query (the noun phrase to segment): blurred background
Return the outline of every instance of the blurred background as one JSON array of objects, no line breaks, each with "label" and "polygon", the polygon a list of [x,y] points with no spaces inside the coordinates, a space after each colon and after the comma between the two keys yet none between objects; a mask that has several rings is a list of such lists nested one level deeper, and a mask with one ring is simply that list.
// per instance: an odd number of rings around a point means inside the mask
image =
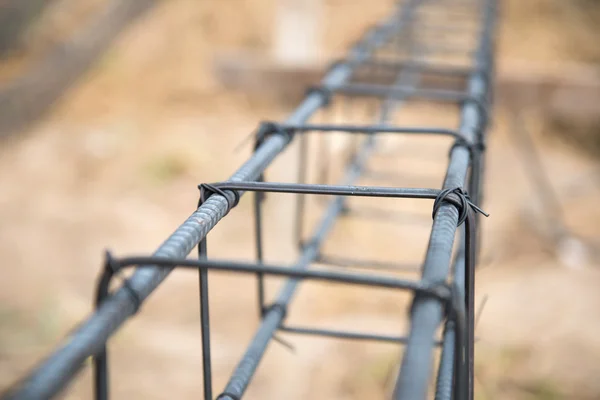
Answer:
[{"label": "blurred background", "polygon": [[[364,30],[391,13],[395,1],[305,0],[301,11],[289,9],[290,0],[84,0],[0,0],[0,260],[0,387],[4,388],[27,371],[91,311],[95,283],[106,247],[120,255],[151,253],[195,209],[198,183],[225,180],[249,157],[252,145],[242,143],[262,120],[283,119],[300,99],[305,85],[316,81],[329,61],[342,55]],[[600,399],[600,294],[599,247],[600,239],[600,48],[597,44],[600,22],[600,3],[593,0],[502,0],[497,52],[497,98],[489,145],[484,208],[492,216],[484,222],[482,265],[478,276],[477,303],[487,300],[476,330],[476,394],[478,399]],[[114,398],[138,399],[197,398],[202,387],[196,274],[176,271],[146,302],[142,311],[110,341]],[[297,353],[272,343],[246,398],[326,399],[382,398],[390,389],[401,349],[391,345],[354,343],[307,337],[289,337]],[[303,287],[292,314],[297,320],[327,322],[339,327],[363,326],[389,333],[404,332],[407,298],[311,284]],[[211,291],[215,391],[221,390],[257,327],[253,278],[215,276]],[[251,205],[249,196],[210,235],[210,256],[245,259],[253,257]],[[267,210],[267,259],[293,260],[291,203],[284,197],[271,196]],[[426,245],[427,224],[417,235],[401,227],[362,231],[361,242],[374,253],[396,259],[397,252],[422,256],[423,247],[414,251],[412,241]],[[277,159],[267,178],[276,181],[293,179],[294,151],[287,151]],[[89,367],[65,394],[67,399],[91,398]],[[537,153],[560,205],[552,204],[531,163]],[[352,248],[357,234],[349,221],[333,239],[338,249]],[[299,23],[296,14],[313,14],[303,35],[287,27]],[[402,166],[427,170],[426,160],[414,156]],[[389,156],[379,164],[393,171],[400,164]],[[523,129],[533,139],[535,153],[522,143]],[[429,186],[414,180],[405,186]],[[269,282],[272,294],[280,281]],[[442,185],[439,176],[429,187]]]}]

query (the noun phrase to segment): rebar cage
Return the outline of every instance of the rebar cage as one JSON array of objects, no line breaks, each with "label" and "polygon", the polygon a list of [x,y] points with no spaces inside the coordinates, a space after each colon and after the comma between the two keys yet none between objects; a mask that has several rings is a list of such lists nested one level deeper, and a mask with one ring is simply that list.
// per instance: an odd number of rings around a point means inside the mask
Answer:
[{"label": "rebar cage", "polygon": [[[96,311],[73,332],[57,350],[2,396],[6,399],[45,399],[57,395],[82,367],[89,356],[94,358],[94,387],[96,400],[109,398],[107,340],[129,318],[136,313],[144,301],[176,267],[199,270],[204,399],[241,400],[269,344],[277,332],[388,342],[405,345],[394,392],[395,399],[424,399],[433,392],[436,399],[472,399],[474,358],[474,284],[478,245],[481,192],[486,132],[491,115],[494,39],[496,8],[495,0],[407,0],[398,4],[392,16],[369,30],[351,49],[346,58],[332,64],[320,85],[310,88],[301,104],[285,122],[262,122],[255,133],[254,154],[228,181],[201,185],[199,207],[151,256],[118,258],[108,254],[97,286]],[[410,329],[406,336],[306,327],[286,323],[286,315],[298,286],[305,279],[413,292],[413,299],[409,311]],[[322,249],[337,219],[353,216],[384,219],[395,224],[411,223],[406,219],[395,219],[391,210],[361,208],[348,203],[354,197],[433,200],[433,219],[424,261],[414,265],[327,255]],[[213,398],[209,306],[209,270],[256,274],[260,326],[222,392]],[[379,178],[367,165],[383,137],[411,136],[449,137],[451,146],[441,189],[356,185],[361,177]],[[254,235],[257,260],[244,262],[207,258],[207,233],[234,207],[245,192],[254,192]],[[288,265],[275,265],[264,262],[262,209],[266,193],[292,193],[296,199],[294,232],[299,257]],[[395,111],[413,104],[424,104],[455,113],[455,125],[407,125],[396,121]],[[290,143],[299,142],[298,181],[286,183],[265,182],[265,169]],[[325,138],[335,132],[348,137],[343,172],[338,184],[330,184],[333,174]],[[322,214],[311,234],[305,234],[307,195],[328,196],[329,203],[316,205]],[[358,102],[369,118],[358,124],[330,116],[332,111]],[[277,296],[267,296],[263,280],[270,275],[287,278]],[[112,293],[109,289],[112,278],[126,267],[136,267],[134,274]],[[408,270],[421,273],[421,280],[406,279],[393,273]],[[318,155],[311,160],[308,141],[317,138]],[[198,245],[198,260],[184,258]],[[316,182],[308,182],[311,169],[317,172]],[[440,357],[433,358],[434,348],[440,347]],[[430,387],[434,375],[435,388]]]}]

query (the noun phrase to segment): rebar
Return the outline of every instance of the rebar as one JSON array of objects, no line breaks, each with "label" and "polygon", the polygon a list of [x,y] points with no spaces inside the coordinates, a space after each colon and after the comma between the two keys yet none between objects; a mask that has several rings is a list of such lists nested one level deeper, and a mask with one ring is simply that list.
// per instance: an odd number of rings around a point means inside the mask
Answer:
[{"label": "rebar", "polygon": [[[263,122],[257,131],[254,153],[228,181],[200,185],[200,204],[188,219],[150,256],[119,259],[109,256],[101,273],[96,301],[97,310],[65,339],[53,353],[4,394],[3,399],[43,399],[55,396],[73,379],[88,357],[94,357],[96,399],[107,399],[109,395],[107,341],[138,309],[174,268],[184,267],[199,270],[204,389],[204,399],[213,399],[208,292],[210,273],[222,271],[256,274],[260,325],[227,384],[217,399],[238,400],[242,398],[260,363],[267,347],[278,331],[299,334],[359,340],[377,340],[406,346],[394,392],[395,399],[424,400],[430,392],[434,349],[441,348],[435,391],[435,399],[473,399],[475,266],[478,247],[478,214],[486,214],[480,209],[486,130],[491,116],[494,37],[496,10],[495,0],[408,0],[398,5],[392,16],[370,30],[352,47],[346,58],[333,64],[319,85],[309,90],[304,100],[285,122]],[[347,199],[357,197],[410,198],[433,202],[433,222],[425,260],[410,266],[410,270],[421,273],[421,280],[406,280],[380,275],[383,269],[408,269],[405,264],[322,255],[322,247],[338,219],[353,212]],[[305,279],[408,290],[414,293],[410,315],[410,331],[407,337],[285,325],[286,310],[293,301],[298,285]],[[415,135],[446,136],[452,140],[444,183],[441,189],[362,186],[357,185],[382,135]],[[254,225],[257,261],[245,263],[208,258],[206,235],[238,202],[241,196],[248,191],[254,192]],[[290,266],[270,265],[264,262],[262,210],[265,193],[290,193],[297,197],[294,231],[300,255]],[[353,149],[339,185],[328,184],[329,172],[324,172],[318,184],[307,183],[307,138],[314,135],[325,136],[334,132],[349,134],[362,142]],[[392,113],[405,104],[417,101],[455,106],[461,121],[458,127],[403,126],[393,122]],[[312,123],[311,117],[331,105],[355,100],[371,102],[372,122],[365,124]],[[265,182],[265,170],[288,144],[301,141],[298,182]],[[332,198],[312,234],[304,238],[305,195],[324,195]],[[273,302],[266,304],[263,280],[266,275],[284,276],[287,280]],[[110,280],[124,268],[136,266],[135,274],[113,293],[108,291]],[[446,38],[469,35],[478,42],[475,48],[445,43]],[[344,269],[358,268],[369,271],[364,273],[319,270],[312,265],[328,262]],[[423,87],[426,75],[453,81],[454,86]],[[457,231],[460,237],[452,269],[450,265]],[[184,259],[198,245],[199,260]],[[319,156],[319,170],[326,171],[329,161]],[[434,336],[443,322],[444,330],[441,340]],[[434,32],[436,41],[421,33]],[[460,64],[451,60],[462,56]]]}]

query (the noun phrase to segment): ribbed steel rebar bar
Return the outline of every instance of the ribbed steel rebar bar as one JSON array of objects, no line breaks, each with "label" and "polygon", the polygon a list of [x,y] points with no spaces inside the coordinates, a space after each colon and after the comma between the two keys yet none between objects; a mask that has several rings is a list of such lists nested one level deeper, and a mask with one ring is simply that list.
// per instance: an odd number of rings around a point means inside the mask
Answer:
[{"label": "ribbed steel rebar bar", "polygon": [[[65,339],[63,344],[29,376],[10,392],[7,398],[24,399],[48,398],[58,393],[80,369],[87,358],[97,353],[108,339],[136,310],[129,294],[121,288],[93,314]],[[156,251],[156,256],[179,257],[187,255],[207,234],[228,211],[228,200],[221,196],[212,196],[183,223]],[[368,58],[371,51],[384,44],[400,25],[406,22],[406,10],[414,6],[419,1],[411,1],[400,13],[368,33],[351,51],[347,62],[337,64],[322,80],[324,87],[334,87],[343,83],[348,79],[355,65]],[[289,141],[281,136],[273,136],[263,143],[253,156],[234,173],[230,180],[236,182],[241,182],[256,179],[282,150],[288,145]],[[130,284],[141,301],[145,300],[172,271],[145,265],[139,268],[130,280]],[[326,102],[326,93],[315,91],[307,97],[286,122],[290,124],[301,124]]]},{"label": "ribbed steel rebar bar", "polygon": [[[183,259],[228,212],[231,206],[244,191],[259,190],[294,193],[335,195],[314,232],[302,249],[292,269],[302,271],[321,258],[321,246],[338,217],[345,211],[345,196],[358,193],[382,197],[435,198],[434,219],[420,284],[434,285],[447,281],[457,227],[468,215],[466,196],[461,197],[463,204],[443,198],[451,191],[468,187],[475,205],[481,200],[480,187],[483,159],[484,134],[489,117],[488,105],[490,101],[495,0],[407,0],[390,19],[372,29],[352,48],[346,60],[335,64],[325,76],[320,86],[313,89],[283,125],[271,124],[271,128],[295,133],[307,131],[364,133],[368,136],[349,164],[341,186],[330,185],[253,183],[292,140],[294,134],[270,134],[262,140],[252,157],[235,172],[228,182],[217,185],[204,185],[218,191],[205,198],[201,206],[154,252],[155,257]],[[102,301],[97,310],[64,340],[59,348],[5,395],[5,399],[39,399],[52,397],[61,391],[81,368],[88,357],[97,355],[104,347],[107,341],[139,307],[170,273],[172,268],[155,265],[145,265],[137,268],[127,284]],[[465,340],[440,299],[416,293],[411,311],[411,327],[408,337],[384,337],[387,341],[407,343],[395,389],[395,398],[422,400],[427,396],[432,370],[432,354],[437,342],[435,333],[447,315],[435,399],[451,399],[455,392],[457,368],[462,376],[470,376],[468,399],[472,400],[473,345],[474,339],[471,325]],[[367,159],[374,150],[375,136],[382,134],[427,134],[446,135],[455,138],[442,190],[350,186],[363,174]],[[292,277],[287,280],[272,306],[264,310],[260,326],[219,399],[235,400],[242,397],[276,331],[281,328],[287,306],[293,299],[299,280]],[[394,126],[386,124],[397,103],[412,98],[422,98],[460,103],[460,129]],[[369,126],[304,124],[335,95],[349,96],[364,94],[381,98],[380,116]],[[459,294],[464,298],[467,324],[473,323],[473,274],[467,267],[475,241],[467,234],[460,243],[454,270],[454,278]],[[438,43],[423,43],[418,30],[437,25],[426,18],[444,19],[443,29],[451,32],[460,27],[462,33],[468,32],[471,24],[479,27],[477,50]],[[466,91],[418,87],[421,73],[434,73],[466,80]],[[393,83],[352,82],[353,75],[363,65],[378,71],[392,69]],[[426,58],[431,55],[461,54],[467,56],[474,53],[472,65],[467,67],[433,63]],[[384,336],[313,329],[295,328],[295,333],[318,334],[367,340]],[[455,344],[465,342],[466,364],[458,366]],[[204,312],[208,316],[208,304],[203,302]],[[205,370],[205,380],[212,375]],[[209,332],[208,318],[204,327]]]},{"label": "ribbed steel rebar bar", "polygon": [[[411,320],[411,327],[395,390],[395,399],[426,399],[432,370],[433,337],[442,319],[442,305],[428,298],[416,296],[413,302]],[[423,280],[431,282],[447,280],[458,219],[457,209],[449,203],[441,206],[435,218],[423,268]],[[481,15],[483,30],[475,64],[482,66],[481,72],[475,72],[469,77],[468,88],[469,95],[484,100],[488,96],[489,82],[486,76],[490,66],[489,54],[492,40],[489,26],[494,14],[494,1],[486,0]],[[469,169],[470,152],[463,147],[454,147],[451,153],[449,164],[443,188],[464,187]],[[473,142],[481,134],[486,122],[477,106],[467,103],[462,106],[460,133]],[[452,335],[451,329],[447,334]]]}]

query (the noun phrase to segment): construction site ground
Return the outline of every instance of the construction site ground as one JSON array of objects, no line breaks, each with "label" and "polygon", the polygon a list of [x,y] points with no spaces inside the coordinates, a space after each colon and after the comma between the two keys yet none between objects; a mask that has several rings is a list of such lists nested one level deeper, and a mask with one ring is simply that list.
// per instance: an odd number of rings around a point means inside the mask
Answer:
[{"label": "construction site ground", "polygon": [[[213,3],[180,0],[165,2],[134,24],[81,82],[64,95],[47,117],[3,142],[0,151],[0,254],[3,276],[0,280],[0,387],[5,387],[30,369],[91,312],[95,283],[107,247],[118,255],[151,253],[193,211],[198,199],[197,184],[227,179],[250,155],[251,145],[236,149],[263,119],[284,119],[291,107],[237,92],[223,90],[212,74],[213,62],[222,49],[260,44],[263,25],[269,14],[252,9],[247,27],[242,22],[241,1]],[[600,271],[594,256],[569,243],[557,257],[556,245],[546,240],[537,198],[507,133],[510,128],[507,108],[498,100],[488,147],[484,209],[492,215],[483,221],[482,265],[478,274],[476,303],[488,297],[476,330],[476,399],[596,399],[600,397],[600,318]],[[112,391],[116,399],[198,398],[202,391],[197,275],[191,271],[175,271],[143,306],[141,312],[118,332],[110,343]],[[383,398],[393,385],[400,346],[285,335],[295,348],[293,353],[277,343],[271,345],[247,393],[247,399],[330,399]],[[393,334],[406,333],[408,323],[402,317],[409,295],[311,283],[303,285],[289,316],[291,321]],[[592,238],[600,236],[600,219],[597,165],[593,159],[542,135],[544,113],[531,105],[532,113],[526,112],[546,167],[565,206],[567,225],[581,236]],[[221,390],[258,325],[254,277],[211,274],[211,310],[215,391]],[[421,217],[417,223],[385,223],[343,218],[335,229],[327,250],[384,260],[418,261],[423,258],[431,221]],[[402,175],[389,185],[440,187],[449,141],[404,142],[399,139],[387,142],[373,159],[372,168]],[[253,257],[251,198],[247,196],[209,235],[210,257],[249,259]],[[546,63],[556,59],[552,28],[539,22],[527,31],[502,28],[498,57],[499,71],[521,58]],[[377,1],[366,12],[360,6],[329,1],[326,11],[335,29],[328,30],[325,51],[337,55],[369,24],[386,15],[393,2]],[[293,204],[282,196],[269,196],[266,205],[266,257],[273,261],[293,261],[294,247],[291,231]],[[277,159],[267,178],[274,181],[294,180],[295,144]],[[66,394],[67,399],[91,398],[91,370],[88,366]],[[403,121],[410,123],[445,110],[417,107],[403,111]],[[273,295],[281,280],[272,280],[267,287]],[[405,146],[419,145],[424,153],[414,154]],[[312,221],[319,215],[316,202],[309,213]],[[427,218],[431,204],[416,209]],[[260,0],[258,8],[270,9],[270,2]],[[344,17],[335,11],[345,6]]]}]

